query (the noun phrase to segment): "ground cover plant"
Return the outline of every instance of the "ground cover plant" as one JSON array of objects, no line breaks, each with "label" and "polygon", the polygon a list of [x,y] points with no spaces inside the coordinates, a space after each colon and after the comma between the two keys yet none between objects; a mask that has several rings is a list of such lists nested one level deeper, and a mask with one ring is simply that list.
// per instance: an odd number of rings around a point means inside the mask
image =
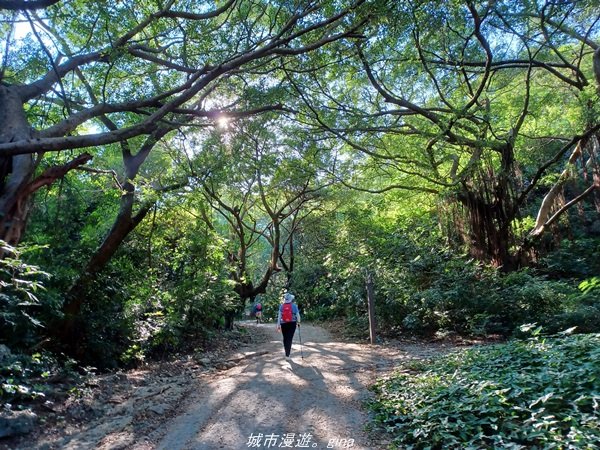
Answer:
[{"label": "ground cover plant", "polygon": [[393,448],[412,449],[480,449],[484,448],[535,449],[597,448],[600,443],[600,334],[541,336],[539,327],[530,339],[473,348],[442,357],[432,362],[406,367],[387,378],[379,380],[374,389],[376,396],[371,405],[375,422],[394,437]]}]

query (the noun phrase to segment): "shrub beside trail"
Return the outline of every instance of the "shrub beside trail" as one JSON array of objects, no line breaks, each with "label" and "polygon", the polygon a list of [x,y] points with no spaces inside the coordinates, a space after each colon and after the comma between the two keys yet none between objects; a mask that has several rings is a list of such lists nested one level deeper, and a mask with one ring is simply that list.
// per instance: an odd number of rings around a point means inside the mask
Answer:
[{"label": "shrub beside trail", "polygon": [[393,435],[395,445],[405,449],[478,448],[580,448],[585,449],[598,448],[600,441],[600,334],[542,337],[538,328],[531,339],[478,347],[444,356],[428,363],[419,363],[378,381],[374,387],[376,397],[371,405],[377,424]]}]

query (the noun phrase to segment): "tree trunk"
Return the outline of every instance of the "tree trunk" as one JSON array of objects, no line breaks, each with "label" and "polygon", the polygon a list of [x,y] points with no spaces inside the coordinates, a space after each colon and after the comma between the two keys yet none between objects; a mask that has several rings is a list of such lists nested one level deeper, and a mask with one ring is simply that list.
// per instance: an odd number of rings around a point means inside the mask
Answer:
[{"label": "tree trunk", "polygon": [[[35,167],[33,155],[0,156],[0,238],[12,245],[16,245],[20,240],[24,231],[30,207],[28,195],[22,195],[23,189],[32,179]],[[7,143],[31,138],[33,133],[25,115],[23,101],[16,87],[0,85],[0,143]]]},{"label": "tree trunk", "polygon": [[91,257],[85,268],[66,295],[62,310],[64,317],[59,333],[62,342],[67,344],[77,341],[83,331],[79,329],[78,320],[88,289],[98,274],[107,264],[127,237],[143,219],[153,207],[153,203],[144,204],[137,213],[133,216],[134,186],[131,182],[126,182],[124,186],[124,193],[121,198],[120,210],[110,230],[101,244]]},{"label": "tree trunk", "polygon": [[546,223],[550,216],[553,210],[557,205],[557,200],[562,193],[565,185],[576,172],[576,168],[574,166],[579,158],[582,157],[582,145],[580,141],[573,151],[568,161],[568,166],[564,169],[559,178],[544,198],[538,212],[535,225],[532,231],[530,232],[531,236],[536,236],[542,234],[546,227]]},{"label": "tree trunk", "polygon": [[236,312],[234,311],[226,311],[224,315],[224,328],[229,331],[233,330],[234,326]]},{"label": "tree trunk", "polygon": [[250,298],[255,297],[260,294],[265,293],[271,278],[273,274],[281,270],[277,265],[281,255],[280,250],[281,235],[280,226],[277,217],[272,217],[273,229],[273,233],[271,255],[267,269],[256,286],[252,281],[241,281],[249,278],[245,270],[246,264],[246,253],[240,254],[244,259],[237,264],[243,264],[244,270],[241,274],[238,270],[232,279],[236,282],[235,291],[240,297],[243,302]]},{"label": "tree trunk", "polygon": [[595,50],[595,51],[593,55],[593,64],[594,72],[597,84],[597,90],[600,95],[600,47]]},{"label": "tree trunk", "polygon": [[[131,153],[129,143],[125,141],[121,143],[122,154],[126,177],[122,189],[123,193],[118,214],[110,230],[101,244],[91,257],[86,266],[66,295],[62,310],[64,318],[56,330],[60,340],[71,350],[79,350],[72,346],[82,334],[79,324],[80,314],[88,290],[97,275],[107,264],[117,251],[130,232],[143,220],[154,205],[154,202],[148,202],[142,205],[134,216],[133,207],[135,199],[135,188],[133,181],[137,175],[141,166],[159,140],[169,132],[169,127],[159,127],[146,139],[135,156]],[[106,125],[112,129],[116,129],[116,125],[106,119]]]},{"label": "tree trunk", "polygon": [[[464,229],[462,238],[472,256],[478,260],[489,263],[506,271],[512,270],[515,266],[517,260],[510,252],[513,237],[511,227],[512,222],[518,213],[514,191],[516,175],[514,159],[514,150],[511,143],[507,143],[501,150],[501,162],[500,167],[495,167],[491,164],[484,164],[471,172],[462,182],[462,190],[456,196],[457,201],[463,205],[464,210],[455,216],[457,220],[463,220],[467,227],[455,226],[456,230]],[[475,148],[474,154],[478,152]]]},{"label": "tree trunk", "polygon": [[463,237],[471,255],[478,260],[490,263],[505,270],[511,270],[515,264],[515,260],[509,252],[511,242],[510,225],[512,218],[505,213],[507,209],[504,205],[505,199],[497,198],[495,203],[490,203],[480,193],[466,190],[457,197],[461,204],[465,207],[468,225],[467,235]]}]

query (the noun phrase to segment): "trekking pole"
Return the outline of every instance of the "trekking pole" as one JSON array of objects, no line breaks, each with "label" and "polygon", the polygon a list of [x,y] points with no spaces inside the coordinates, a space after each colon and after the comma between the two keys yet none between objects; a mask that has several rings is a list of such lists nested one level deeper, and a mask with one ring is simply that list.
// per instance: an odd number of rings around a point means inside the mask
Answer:
[{"label": "trekking pole", "polygon": [[298,334],[300,342],[301,352],[301,357],[303,361],[303,352],[302,341],[301,336],[300,325],[298,325]]}]

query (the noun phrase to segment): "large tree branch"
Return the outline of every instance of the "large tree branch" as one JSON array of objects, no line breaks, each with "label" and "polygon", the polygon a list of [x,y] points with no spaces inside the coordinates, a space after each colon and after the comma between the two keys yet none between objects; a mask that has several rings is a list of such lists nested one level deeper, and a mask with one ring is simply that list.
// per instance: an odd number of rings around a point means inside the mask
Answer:
[{"label": "large tree branch", "polygon": [[123,186],[119,180],[116,171],[111,169],[97,169],[89,167],[81,166],[76,168],[76,170],[87,172],[91,173],[98,174],[110,175],[115,183],[119,190],[123,190]]},{"label": "large tree branch", "polygon": [[581,201],[597,189],[599,190],[600,186],[593,184],[583,192],[565,204],[558,210],[547,220],[542,224],[534,228],[530,233],[531,236],[536,236],[541,235],[546,228],[551,225],[567,210],[572,206],[576,204]]},{"label": "large tree branch", "polygon": [[546,17],[536,14],[532,14],[529,16],[543,20],[547,23],[559,30],[565,34],[579,41],[584,43],[590,47],[595,50],[599,48],[599,44],[589,38],[589,34],[583,35],[579,34],[577,31],[567,26],[564,21],[558,22],[550,18]]},{"label": "large tree branch", "polygon": [[161,16],[159,17],[177,18],[198,21],[216,17],[220,15],[229,9],[235,4],[237,0],[230,0],[221,7],[209,12],[205,13],[196,13],[181,11],[176,11],[168,9],[163,11],[157,15]]},{"label": "large tree branch", "polygon": [[351,30],[325,37],[309,45],[295,49],[293,49],[282,47],[275,50],[273,54],[282,55],[299,55],[322,47],[329,43],[334,42],[343,38],[363,38],[363,36],[354,32],[367,22],[367,19],[364,19]]},{"label": "large tree branch", "polygon": [[164,126],[158,126],[146,139],[136,154],[134,156],[128,151],[124,153],[124,161],[127,177],[132,180],[137,174],[141,166],[157,143],[167,134],[172,131],[170,127]]},{"label": "large tree branch", "polygon": [[567,143],[549,160],[541,166],[537,171],[526,189],[523,190],[515,202],[515,207],[518,207],[523,204],[530,192],[536,187],[538,182],[544,174],[548,168],[557,163],[572,147],[580,141],[588,138],[593,134],[600,130],[600,124],[596,125],[584,133],[585,134],[575,136]]},{"label": "large tree branch", "polygon": [[474,21],[475,27],[474,33],[477,39],[484,50],[486,55],[483,78],[480,82],[479,86],[469,102],[464,107],[464,112],[477,103],[486,86],[491,74],[490,69],[493,58],[490,46],[485,37],[481,31],[482,20],[474,5],[469,1],[468,6]]},{"label": "large tree branch", "polygon": [[[111,52],[122,47],[131,39],[146,28],[147,26],[159,17],[164,10],[156,14],[150,15],[143,20],[141,22],[111,44],[111,48],[70,58],[64,63],[51,70],[42,78],[31,84],[20,86],[20,94],[23,101],[28,101],[50,90],[54,84],[64,77],[68,73],[83,65],[93,62],[104,61],[108,61]],[[166,10],[174,3],[174,0],[169,0]]]},{"label": "large tree branch", "polygon": [[69,116],[72,112],[69,103],[69,98],[67,97],[62,79],[58,72],[56,62],[39,34],[29,13],[25,10],[24,14],[28,21],[32,32],[36,38],[40,46],[44,52],[47,56],[51,66],[57,76],[57,80],[60,90],[60,94],[64,102],[64,106]]},{"label": "large tree branch", "polygon": [[127,50],[132,56],[154,63],[177,71],[190,74],[195,73],[197,69],[181,65],[158,57],[147,53],[138,49],[131,48]]},{"label": "large tree branch", "polygon": [[[501,20],[510,31],[510,32],[519,37],[527,49],[530,63],[525,65],[529,66],[529,71],[533,67],[541,67],[562,81],[581,90],[588,84],[586,77],[578,65],[569,63],[556,46],[552,43],[550,34],[547,31],[542,19],[541,24],[542,32],[546,41],[545,45],[549,47],[560,59],[561,63],[545,62],[537,62],[536,55],[545,47],[536,42],[534,45],[537,49],[534,56],[531,53],[528,37],[517,31],[511,21],[496,11]],[[559,67],[565,69],[575,74],[575,81],[559,71]],[[510,62],[503,68],[510,68],[515,66]]]},{"label": "large tree branch", "polygon": [[71,161],[61,166],[54,166],[47,169],[41,174],[29,183],[26,186],[20,194],[22,197],[27,197],[44,186],[48,186],[58,179],[63,177],[70,171],[74,169],[79,168],[88,162],[93,158],[91,154],[87,153],[84,153],[79,155]]},{"label": "large tree branch", "polygon": [[206,110],[182,108],[175,108],[172,112],[176,114],[188,115],[198,117],[203,117],[212,119],[216,119],[224,117],[229,118],[243,118],[256,115],[267,112],[279,111],[290,112],[293,111],[281,104],[275,104],[273,105],[266,105],[261,107],[245,110],[230,110],[226,109]]},{"label": "large tree branch", "polygon": [[337,181],[347,188],[357,191],[362,192],[373,194],[380,194],[394,190],[404,190],[408,191],[421,192],[433,194],[438,194],[441,192],[431,188],[421,187],[413,185],[408,185],[396,183],[397,184],[391,184],[379,189],[370,189],[357,186],[351,184],[347,182],[341,178],[336,177]]},{"label": "large tree branch", "polygon": [[42,9],[53,5],[59,2],[61,0],[0,0],[0,9],[11,10],[15,11],[19,10],[23,11],[28,10]]},{"label": "large tree branch", "polygon": [[526,118],[529,113],[529,109],[531,94],[531,80],[532,70],[531,65],[527,71],[525,82],[525,97],[523,106],[520,114],[511,132],[513,134],[509,140],[509,145],[514,146],[514,143],[523,125]]},{"label": "large tree branch", "polygon": [[[288,79],[306,106],[308,107],[317,123],[322,127],[322,129],[334,135],[345,142],[351,147],[361,152],[377,158],[394,160],[396,156],[378,153],[370,150],[363,146],[356,143],[347,137],[340,131],[331,127],[323,121],[320,114],[311,103],[311,102],[303,91],[293,78],[289,74],[287,68],[283,67],[285,73]],[[397,110],[390,112],[393,114],[410,115],[418,113],[404,109],[399,111]],[[350,130],[344,128],[342,131],[346,132]],[[387,129],[382,129],[381,131],[387,131]],[[351,131],[356,131],[356,129],[352,129]]]},{"label": "large tree branch", "polygon": [[[428,63],[425,57],[423,49],[421,45],[421,40],[419,31],[418,27],[414,27],[413,33],[413,37],[415,44],[419,57],[421,64],[431,80],[433,82],[440,100],[445,104],[451,109],[454,109],[453,105],[449,102],[444,93],[434,73],[430,68]],[[415,16],[415,23],[417,23],[417,20]]]},{"label": "large tree branch", "polygon": [[43,151],[61,151],[71,149],[83,148],[104,145],[113,143],[128,139],[139,135],[151,133],[153,126],[152,122],[145,121],[134,126],[128,127],[113,131],[108,132],[91,134],[80,136],[72,136],[45,138],[35,138],[0,144],[0,155],[5,156],[9,156],[21,154],[31,154]]},{"label": "large tree branch", "polygon": [[103,51],[99,51],[83,55],[72,57],[64,63],[57,66],[51,70],[42,78],[30,84],[19,86],[18,92],[24,103],[50,90],[54,84],[68,73],[83,65],[93,62],[98,62],[107,61],[109,56],[108,52]]},{"label": "large tree branch", "polygon": [[158,98],[154,98],[146,100],[117,104],[99,103],[89,108],[73,113],[66,119],[59,123],[39,132],[37,137],[44,138],[60,137],[72,133],[80,125],[91,119],[103,116],[110,113],[125,112],[135,112],[147,107],[158,107],[162,106]]},{"label": "large tree branch", "polygon": [[221,215],[229,224],[240,240],[243,240],[243,230],[238,230],[238,225],[242,222],[240,216],[240,210],[225,203],[213,188],[205,181],[202,183],[204,195],[211,207]]},{"label": "large tree branch", "polygon": [[[534,60],[530,61],[514,61],[494,62],[489,72],[494,72],[502,70],[527,68],[530,66],[544,69],[562,81],[578,89],[582,89],[588,83],[581,72],[577,68],[569,67],[569,70],[575,71],[579,76],[580,79],[574,80],[561,73],[557,68],[568,68],[561,64],[546,63]],[[484,63],[474,63],[464,62],[466,63],[461,63],[463,67],[474,66]],[[443,64],[450,66],[455,65],[450,62]]]},{"label": "large tree branch", "polygon": [[593,66],[595,77],[597,84],[597,88],[600,92],[600,48],[599,48],[595,50],[593,57]]},{"label": "large tree branch", "polygon": [[[219,76],[232,71],[254,60],[275,54],[277,50],[287,45],[293,40],[303,36],[320,27],[325,27],[338,21],[347,15],[357,6],[365,1],[359,0],[353,6],[330,18],[307,26],[292,34],[270,42],[264,46],[251,51],[239,54],[220,65],[206,72],[207,68],[198,71],[183,85],[179,95],[159,108],[138,124],[109,132],[78,136],[52,137],[48,138],[40,137],[8,143],[0,144],[0,155],[7,156],[19,154],[29,154],[41,151],[57,151],[109,144],[131,138],[138,135],[150,133],[153,129],[154,125],[175,109],[180,107],[192,98]],[[25,101],[39,95],[53,85],[58,78],[86,63],[101,60],[109,55],[104,52],[97,52],[72,58],[51,71],[42,79],[30,85],[19,87],[21,98]],[[123,45],[162,13],[158,13],[147,18],[115,42],[116,48]],[[321,39],[315,43],[297,48],[298,52],[308,52],[330,41]],[[341,34],[335,37],[340,38]]]},{"label": "large tree branch", "polygon": [[426,118],[436,125],[440,125],[441,119],[438,115],[411,102],[403,98],[394,95],[377,80],[369,63],[360,46],[357,46],[357,53],[362,63],[370,83],[383,98],[387,102],[409,109]]},{"label": "large tree branch", "polygon": [[0,144],[0,155],[7,156],[19,154],[29,154],[41,151],[58,151],[102,145],[118,142],[140,135],[152,133],[157,123],[173,109],[177,108],[191,98],[204,87],[228,69],[220,66],[207,74],[204,78],[198,80],[202,74],[202,70],[183,85],[182,94],[165,104],[143,121],[135,125],[108,132],[91,134],[80,136],[72,136],[45,138],[37,138],[17,141],[9,143]]}]

